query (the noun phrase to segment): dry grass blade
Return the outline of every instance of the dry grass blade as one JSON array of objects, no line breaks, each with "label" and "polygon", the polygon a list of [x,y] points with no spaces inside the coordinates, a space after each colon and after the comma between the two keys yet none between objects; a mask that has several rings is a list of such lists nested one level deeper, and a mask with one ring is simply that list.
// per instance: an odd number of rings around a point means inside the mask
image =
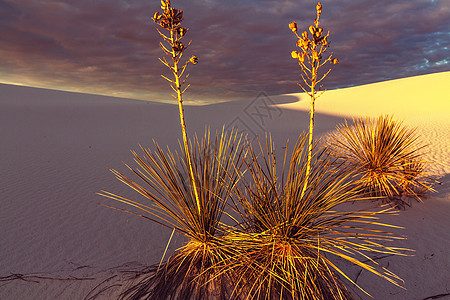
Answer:
[{"label": "dry grass blade", "polygon": [[403,198],[409,198],[414,197],[420,201],[420,196],[429,190],[433,191],[432,185],[435,181],[423,171],[426,163],[423,158],[423,151],[426,146],[421,143],[414,129],[409,129],[401,122],[395,121],[391,116],[381,116],[377,119],[361,118],[354,120],[352,124],[347,123],[337,126],[337,133],[330,135],[329,147],[330,153],[342,162],[343,170],[348,173],[352,173],[353,179],[357,185],[361,186],[365,191],[374,196],[387,198],[397,206],[410,205]]},{"label": "dry grass blade", "polygon": [[333,261],[333,256],[338,257],[367,270],[397,285],[401,284],[402,280],[370,259],[369,254],[382,253],[403,255],[406,250],[383,245],[390,241],[402,238],[378,228],[389,226],[376,221],[379,215],[394,213],[393,208],[386,208],[380,211],[359,211],[337,212],[333,210],[336,206],[345,202],[357,200],[359,191],[348,182],[348,176],[336,169],[333,162],[324,151],[316,152],[313,158],[306,191],[302,194],[307,166],[307,137],[302,135],[294,147],[287,166],[287,176],[277,173],[276,159],[270,137],[263,148],[259,142],[258,148],[264,152],[258,154],[251,146],[246,161],[251,180],[245,180],[245,187],[236,190],[236,210],[240,212],[243,222],[240,230],[230,229],[224,239],[231,254],[226,267],[236,286],[235,294],[247,295],[247,299],[348,299],[352,297],[344,282],[342,277],[355,284]]}]

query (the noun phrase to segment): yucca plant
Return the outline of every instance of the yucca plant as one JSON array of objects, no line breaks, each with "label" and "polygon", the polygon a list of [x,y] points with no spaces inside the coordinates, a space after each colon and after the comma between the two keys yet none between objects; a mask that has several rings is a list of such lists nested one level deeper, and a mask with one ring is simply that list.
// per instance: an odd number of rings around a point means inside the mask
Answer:
[{"label": "yucca plant", "polygon": [[400,121],[394,120],[392,116],[381,116],[375,119],[371,118],[359,118],[350,123],[346,122],[337,126],[336,132],[330,135],[328,148],[331,154],[341,161],[343,170],[352,175],[352,180],[366,192],[374,196],[386,199],[397,206],[410,205],[409,198],[414,197],[420,201],[420,197],[427,191],[432,191],[433,180],[424,170],[426,162],[423,157],[425,146],[420,140],[414,128],[409,128]]},{"label": "yucca plant", "polygon": [[234,132],[228,134],[223,132],[211,142],[208,131],[201,142],[195,135],[191,148],[192,166],[195,180],[198,184],[200,211],[198,208],[193,187],[186,179],[186,174],[190,171],[184,146],[180,144],[180,152],[163,151],[155,141],[155,151],[142,148],[143,156],[133,152],[137,167],[128,167],[135,179],[120,172],[112,170],[116,177],[143,197],[146,202],[134,200],[104,191],[98,194],[134,207],[137,211],[115,208],[120,210],[132,213],[172,229],[187,238],[187,244],[178,250],[160,267],[149,267],[139,278],[122,296],[127,299],[206,299],[216,293],[226,293],[221,288],[222,277],[215,271],[221,264],[223,250],[221,244],[221,220],[225,205],[238,180],[245,149],[242,145],[243,139]]},{"label": "yucca plant", "polygon": [[[347,182],[347,176],[339,171],[331,159],[324,151],[314,152],[311,162],[310,174],[307,175],[308,154],[307,137],[302,135],[294,147],[289,159],[287,144],[280,174],[272,143],[270,137],[266,142],[265,148],[258,143],[260,149],[249,148],[246,164],[250,178],[240,180],[246,183],[244,187],[236,189],[234,197],[235,208],[240,214],[243,221],[235,228],[230,228],[224,238],[229,258],[224,267],[233,280],[234,294],[241,295],[241,299],[351,299],[352,295],[346,287],[348,282],[356,284],[333,262],[333,258],[343,259],[385,279],[400,287],[402,280],[397,276],[379,265],[369,257],[375,253],[402,255],[407,250],[383,245],[391,241],[402,238],[376,227],[396,227],[377,222],[379,215],[396,213],[391,206],[379,211],[336,211],[335,207],[340,204],[358,199],[358,189]],[[309,177],[306,192],[302,192],[304,182]]]},{"label": "yucca plant", "polygon": [[219,298],[226,299],[226,289],[222,289],[222,274],[215,271],[221,265],[223,249],[221,245],[221,220],[225,205],[239,178],[239,174],[245,150],[242,137],[234,131],[228,134],[224,131],[211,142],[209,130],[205,132],[204,138],[200,141],[195,135],[192,141],[187,136],[182,97],[189,85],[183,87],[188,76],[185,72],[189,63],[196,64],[198,57],[194,56],[182,63],[183,54],[189,45],[181,42],[189,29],[181,26],[183,19],[183,11],[172,7],[170,0],[161,0],[162,13],[156,12],[153,17],[154,22],[161,27],[162,31],[156,28],[163,39],[160,46],[166,56],[159,60],[172,72],[172,79],[162,75],[170,84],[175,93],[173,97],[178,101],[182,135],[179,152],[171,152],[169,148],[165,151],[154,141],[155,151],[142,148],[143,155],[132,151],[137,167],[127,166],[134,177],[128,176],[118,171],[112,170],[118,179],[139,194],[142,200],[129,199],[104,190],[98,194],[126,204],[134,208],[129,210],[110,206],[110,207],[134,214],[165,226],[186,237],[187,244],[174,252],[162,265],[149,267],[143,270],[138,277],[133,279],[131,284],[120,297],[124,299],[206,299],[217,294]]}]

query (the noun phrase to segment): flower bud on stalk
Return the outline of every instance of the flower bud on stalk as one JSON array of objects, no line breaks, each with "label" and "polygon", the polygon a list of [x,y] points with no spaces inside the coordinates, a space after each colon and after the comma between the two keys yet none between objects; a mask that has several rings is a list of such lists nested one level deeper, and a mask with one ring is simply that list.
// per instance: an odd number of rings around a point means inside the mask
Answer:
[{"label": "flower bud on stalk", "polygon": [[319,60],[319,55],[317,51],[313,51],[312,54],[314,60]]},{"label": "flower bud on stalk", "polygon": [[298,29],[297,27],[297,23],[294,21],[290,23],[289,26],[289,27],[292,31],[292,32],[296,33]]},{"label": "flower bud on stalk", "polygon": [[180,27],[177,29],[177,33],[181,36],[179,37],[182,37],[186,34],[187,30],[186,28]]},{"label": "flower bud on stalk", "polygon": [[306,52],[303,52],[299,57],[300,62],[303,63],[304,63],[306,54]]},{"label": "flower bud on stalk", "polygon": [[170,0],[161,0],[161,9],[165,10],[169,8],[170,6]]},{"label": "flower bud on stalk", "polygon": [[160,12],[155,12],[155,13],[152,19],[154,19],[152,20],[156,23],[163,17],[158,13]]},{"label": "flower bud on stalk", "polygon": [[189,60],[193,65],[194,63],[194,65],[198,63],[198,57],[194,55],[195,56],[192,56]]},{"label": "flower bud on stalk", "polygon": [[308,49],[309,45],[309,40],[301,40],[301,48],[305,51]]},{"label": "flower bud on stalk", "polygon": [[304,31],[302,34],[302,38],[306,40],[307,38],[308,40],[308,36],[307,31]]},{"label": "flower bud on stalk", "polygon": [[177,52],[181,52],[185,47],[183,43],[179,41],[175,41],[172,47],[173,50]]}]

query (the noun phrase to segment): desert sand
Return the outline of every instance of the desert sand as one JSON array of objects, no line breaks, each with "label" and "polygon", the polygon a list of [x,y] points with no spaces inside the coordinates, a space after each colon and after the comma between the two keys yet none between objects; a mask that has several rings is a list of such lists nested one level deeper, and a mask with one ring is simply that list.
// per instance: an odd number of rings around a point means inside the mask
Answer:
[{"label": "desert sand", "polygon": [[[94,194],[103,190],[134,197],[133,193],[113,177],[109,169],[126,170],[122,162],[132,163],[131,149],[138,150],[140,146],[151,148],[153,139],[163,146],[176,147],[181,135],[176,105],[56,91],[0,84],[0,299],[87,299],[104,289],[97,299],[110,299],[115,295],[112,286],[122,284],[122,270],[132,270],[144,265],[158,264],[170,235],[168,230],[136,216],[107,208],[101,204],[116,205],[112,201]],[[347,273],[377,299],[439,299],[450,299],[450,191],[449,184],[450,162],[450,71],[336,90],[328,91],[317,100],[315,137],[324,137],[346,119],[383,114],[389,114],[416,128],[425,142],[430,144],[427,158],[435,163],[427,170],[438,175],[442,185],[436,186],[437,193],[428,194],[423,203],[416,202],[396,216],[384,216],[382,221],[406,228],[394,231],[408,238],[395,243],[399,246],[414,249],[414,256],[381,258],[377,261],[398,275],[405,281],[404,290],[355,267],[349,267]],[[197,133],[202,135],[206,125],[214,131],[235,126],[253,138],[270,132],[274,138],[277,150],[281,152],[287,139],[295,140],[301,131],[307,130],[309,119],[309,99],[303,94],[269,96],[262,92],[253,99],[202,106],[187,106],[185,110],[189,134]],[[168,250],[172,252],[185,241],[176,234]]]}]

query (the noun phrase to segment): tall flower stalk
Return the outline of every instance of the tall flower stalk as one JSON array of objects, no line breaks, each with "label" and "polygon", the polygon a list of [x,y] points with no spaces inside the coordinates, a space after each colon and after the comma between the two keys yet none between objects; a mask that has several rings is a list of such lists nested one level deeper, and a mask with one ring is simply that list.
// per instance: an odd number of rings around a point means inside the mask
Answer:
[{"label": "tall flower stalk", "polygon": [[296,22],[294,21],[289,24],[289,27],[298,39],[295,45],[300,48],[300,51],[292,51],[291,56],[297,60],[301,70],[301,80],[298,84],[302,89],[310,98],[311,103],[310,112],[310,121],[308,147],[308,157],[306,175],[306,179],[302,191],[302,197],[306,190],[311,167],[311,163],[313,144],[313,137],[315,102],[325,91],[321,91],[322,86],[320,84],[330,72],[331,68],[323,75],[319,76],[319,69],[328,63],[337,64],[339,59],[333,57],[333,52],[326,58],[322,57],[329,47],[328,36],[329,38],[329,31],[325,36],[323,28],[320,25],[319,19],[322,12],[322,6],[319,1],[316,7],[317,13],[317,17],[309,28],[310,36],[307,31],[303,31],[301,35],[298,34],[298,27]]},{"label": "tall flower stalk", "polygon": [[182,60],[183,52],[187,49],[191,42],[186,45],[181,41],[186,35],[188,28],[180,26],[183,20],[183,11],[172,7],[171,6],[170,0],[161,0],[161,8],[164,13],[156,12],[153,17],[153,21],[166,31],[166,34],[157,28],[158,32],[166,44],[161,41],[159,45],[168,58],[164,57],[159,59],[172,73],[173,77],[172,79],[162,75],[163,78],[170,82],[172,90],[176,93],[171,95],[178,101],[181,128],[183,139],[183,143],[188,164],[188,172],[193,189],[199,213],[201,209],[200,204],[200,199],[199,194],[195,180],[194,172],[192,164],[192,158],[190,154],[184,114],[183,99],[181,98],[190,85],[183,87],[190,74],[184,74],[189,63],[197,64],[198,60],[197,56],[192,56],[183,63]]}]

